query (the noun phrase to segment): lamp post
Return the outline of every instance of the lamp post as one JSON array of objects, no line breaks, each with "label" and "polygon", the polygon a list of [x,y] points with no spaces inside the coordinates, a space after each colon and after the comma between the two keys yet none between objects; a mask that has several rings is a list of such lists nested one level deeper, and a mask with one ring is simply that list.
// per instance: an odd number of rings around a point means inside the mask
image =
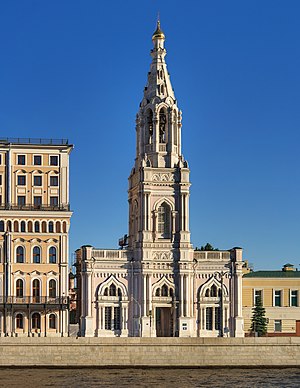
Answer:
[{"label": "lamp post", "polygon": [[[142,335],[141,317],[141,304],[134,298],[133,293],[133,274],[134,276],[133,265],[134,259],[133,257],[130,261],[131,269],[131,301],[136,303],[138,305],[139,311],[139,337],[143,336]],[[132,305],[132,322],[133,324],[134,314],[134,309]],[[134,333],[134,330],[131,331]]]},{"label": "lamp post", "polygon": [[231,272],[229,271],[215,271],[213,275],[215,278],[219,278],[221,284],[220,303],[220,337],[224,337],[224,319],[223,315],[224,311],[223,309],[224,307],[223,288],[223,280],[226,276],[227,274],[229,278],[231,276]]}]

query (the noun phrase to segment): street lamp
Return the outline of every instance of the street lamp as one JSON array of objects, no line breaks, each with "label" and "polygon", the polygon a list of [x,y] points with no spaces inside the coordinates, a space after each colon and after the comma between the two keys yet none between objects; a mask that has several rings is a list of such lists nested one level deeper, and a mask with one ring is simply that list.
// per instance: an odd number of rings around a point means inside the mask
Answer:
[{"label": "street lamp", "polygon": [[[141,338],[142,334],[141,315],[141,304],[134,298],[133,293],[133,265],[134,259],[133,257],[130,261],[131,267],[131,301],[136,303],[138,305],[139,311],[139,335]],[[134,314],[134,309],[132,305],[132,322],[133,324]]]},{"label": "street lamp", "polygon": [[221,284],[220,303],[220,337],[224,337],[224,322],[223,315],[224,311],[223,309],[224,305],[223,290],[223,280],[226,276],[227,274],[229,278],[231,276],[231,272],[229,271],[215,271],[213,275],[215,279],[216,278],[219,279]]}]

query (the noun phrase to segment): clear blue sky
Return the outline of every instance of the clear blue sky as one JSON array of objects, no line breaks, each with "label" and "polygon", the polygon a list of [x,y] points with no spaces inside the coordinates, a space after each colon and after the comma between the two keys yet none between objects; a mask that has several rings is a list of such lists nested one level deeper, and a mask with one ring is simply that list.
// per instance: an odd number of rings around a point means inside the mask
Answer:
[{"label": "clear blue sky", "polygon": [[183,152],[191,167],[191,230],[194,247],[209,242],[222,250],[237,246],[244,247],[244,256],[258,269],[265,268],[276,269],[288,261],[299,266],[300,214],[299,148],[300,140],[300,4],[299,0],[241,1],[222,0],[200,1],[133,1],[1,0],[0,5],[0,136],[68,138],[75,146],[71,159],[71,206],[74,211],[70,239],[71,253],[85,243],[104,248],[117,248],[118,238],[128,231],[127,181],[135,156],[135,120],[150,64],[151,36],[154,30],[158,11],[160,11],[162,28],[166,34],[167,62],[176,96],[183,113]]}]

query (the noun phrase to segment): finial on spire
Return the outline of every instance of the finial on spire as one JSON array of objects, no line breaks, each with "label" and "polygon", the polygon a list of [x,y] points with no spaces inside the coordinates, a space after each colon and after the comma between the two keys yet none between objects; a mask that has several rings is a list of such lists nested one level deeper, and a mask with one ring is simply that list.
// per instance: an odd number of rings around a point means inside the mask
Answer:
[{"label": "finial on spire", "polygon": [[165,36],[162,30],[161,31],[160,22],[160,15],[158,11],[157,23],[157,27],[155,32],[153,33],[152,40],[161,39],[165,40]]}]

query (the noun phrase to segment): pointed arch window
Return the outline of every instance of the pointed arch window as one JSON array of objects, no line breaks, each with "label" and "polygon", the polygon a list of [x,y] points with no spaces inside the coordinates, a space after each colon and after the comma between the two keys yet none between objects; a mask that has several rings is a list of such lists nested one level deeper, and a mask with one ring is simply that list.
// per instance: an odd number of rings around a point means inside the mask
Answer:
[{"label": "pointed arch window", "polygon": [[57,252],[56,247],[52,246],[49,249],[49,263],[54,264],[57,262]]},{"label": "pointed arch window", "polygon": [[2,219],[0,222],[0,232],[4,232],[4,222]]},{"label": "pointed arch window", "polygon": [[34,229],[35,233],[39,233],[40,231],[40,226],[39,221],[35,221],[34,225]]},{"label": "pointed arch window", "polygon": [[161,235],[158,237],[165,238],[170,238],[171,232],[170,228],[171,224],[171,213],[169,205],[165,203],[163,203],[158,209],[158,233]]},{"label": "pointed arch window", "polygon": [[40,247],[36,246],[33,249],[33,263],[40,263],[41,259],[41,256],[40,251],[41,253]]},{"label": "pointed arch window", "polygon": [[166,143],[166,128],[167,120],[165,111],[162,109],[159,114],[159,143]]},{"label": "pointed arch window", "polygon": [[152,110],[149,110],[147,116],[147,123],[146,140],[146,144],[152,144],[153,140],[152,141],[153,133],[153,115]]},{"label": "pointed arch window", "polygon": [[16,262],[19,263],[24,263],[24,247],[20,246],[18,246],[16,250]]},{"label": "pointed arch window", "polygon": [[16,297],[19,298],[23,298],[24,292],[24,284],[22,279],[18,279],[16,282]]},{"label": "pointed arch window", "polygon": [[49,233],[53,233],[54,231],[54,225],[52,221],[50,221],[48,227],[48,229]]}]

